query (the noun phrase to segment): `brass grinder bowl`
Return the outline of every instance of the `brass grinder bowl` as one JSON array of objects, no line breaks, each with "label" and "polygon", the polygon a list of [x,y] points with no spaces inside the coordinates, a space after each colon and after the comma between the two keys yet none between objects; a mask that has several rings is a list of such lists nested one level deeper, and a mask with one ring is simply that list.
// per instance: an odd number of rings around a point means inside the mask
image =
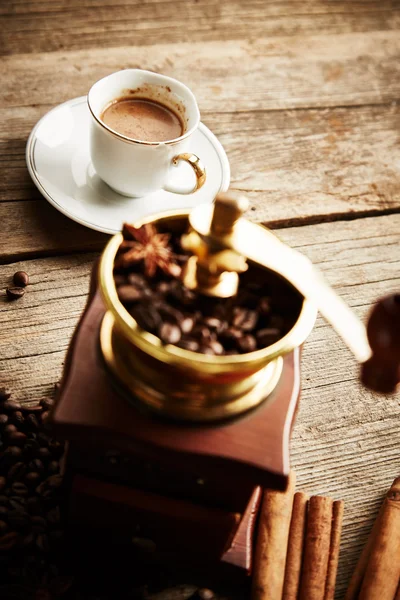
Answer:
[{"label": "brass grinder bowl", "polygon": [[[113,236],[104,250],[100,261],[99,274],[100,289],[107,311],[103,320],[100,333],[100,343],[103,356],[108,367],[132,397],[142,402],[149,408],[165,416],[190,421],[209,421],[232,417],[257,406],[269,396],[279,381],[283,365],[283,356],[302,344],[306,339],[314,326],[317,310],[311,302],[305,299],[299,301],[299,314],[290,331],[275,343],[265,348],[244,354],[231,356],[210,356],[182,349],[172,345],[164,345],[158,337],[140,328],[136,322],[119,300],[113,276],[114,261],[123,237],[120,233]],[[154,215],[135,224],[136,228],[150,222],[163,231],[178,234],[188,231],[188,209]],[[249,263],[248,276],[260,277],[260,268]],[[288,285],[299,298],[299,293],[285,280]]]}]

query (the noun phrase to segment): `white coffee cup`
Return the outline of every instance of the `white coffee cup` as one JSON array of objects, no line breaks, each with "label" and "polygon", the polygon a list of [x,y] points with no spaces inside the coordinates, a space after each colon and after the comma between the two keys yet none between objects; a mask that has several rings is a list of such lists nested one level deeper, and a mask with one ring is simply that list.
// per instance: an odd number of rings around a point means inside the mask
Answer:
[{"label": "white coffee cup", "polygon": [[[191,193],[202,186],[206,177],[205,170],[199,158],[194,154],[188,152],[190,139],[200,123],[200,114],[194,94],[181,82],[166,76],[139,69],[126,69],[107,76],[95,83],[89,91],[87,99],[91,115],[90,150],[92,163],[99,177],[120,194],[132,197],[140,197],[161,189],[180,194]],[[170,141],[152,142],[131,139],[105,125],[101,118],[104,109],[113,101],[122,97],[141,98],[157,101],[178,114],[184,125],[184,130],[181,136]],[[171,182],[171,172],[180,161],[187,161],[194,170],[193,179],[189,184],[176,185]]]}]

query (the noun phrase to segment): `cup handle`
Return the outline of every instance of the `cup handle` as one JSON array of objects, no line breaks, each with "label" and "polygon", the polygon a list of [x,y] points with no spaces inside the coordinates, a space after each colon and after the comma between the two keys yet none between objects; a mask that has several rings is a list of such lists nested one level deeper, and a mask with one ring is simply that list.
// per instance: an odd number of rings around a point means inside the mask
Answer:
[{"label": "cup handle", "polygon": [[183,190],[176,187],[172,185],[167,185],[163,188],[167,191],[180,194],[190,194],[196,191],[202,187],[205,182],[206,178],[206,171],[204,166],[198,156],[194,154],[190,153],[183,153],[175,156],[172,160],[172,164],[175,166],[182,160],[188,162],[192,168],[194,172],[196,177],[196,181],[195,185],[192,189],[188,190]]}]

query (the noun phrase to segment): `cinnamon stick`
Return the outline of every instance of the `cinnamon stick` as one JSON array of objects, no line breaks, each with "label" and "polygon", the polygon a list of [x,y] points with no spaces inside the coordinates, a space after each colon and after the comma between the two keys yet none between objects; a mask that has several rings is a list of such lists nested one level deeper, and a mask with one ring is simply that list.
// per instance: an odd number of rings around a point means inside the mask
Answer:
[{"label": "cinnamon stick", "polygon": [[324,600],[325,588],[328,567],[331,533],[333,499],[328,497],[314,496],[310,498],[309,504],[305,542],[300,592],[300,600]]},{"label": "cinnamon stick", "polygon": [[295,484],[295,475],[292,471],[289,477],[287,490],[283,492],[272,491],[268,490],[264,494],[260,514],[254,564],[252,594],[252,600],[277,600],[281,598],[283,587],[287,548]]},{"label": "cinnamon stick", "polygon": [[400,577],[400,478],[397,478],[393,483],[385,498],[379,526],[369,559],[359,597],[360,600],[391,600],[395,597]]},{"label": "cinnamon stick", "polygon": [[308,495],[302,492],[297,492],[294,496],[292,513],[289,533],[289,537],[286,561],[285,573],[282,600],[297,600],[300,583],[302,561],[306,522]]},{"label": "cinnamon stick", "polygon": [[340,501],[334,501],[333,504],[331,534],[329,554],[327,574],[324,600],[334,600],[336,580],[338,566],[340,547],[340,543],[343,520],[344,508],[344,503],[341,499]]},{"label": "cinnamon stick", "polygon": [[365,545],[356,566],[345,595],[345,600],[358,600],[360,591],[371,552],[371,550],[375,542],[375,539],[380,526],[380,520],[383,509],[383,505],[378,514],[372,529]]}]

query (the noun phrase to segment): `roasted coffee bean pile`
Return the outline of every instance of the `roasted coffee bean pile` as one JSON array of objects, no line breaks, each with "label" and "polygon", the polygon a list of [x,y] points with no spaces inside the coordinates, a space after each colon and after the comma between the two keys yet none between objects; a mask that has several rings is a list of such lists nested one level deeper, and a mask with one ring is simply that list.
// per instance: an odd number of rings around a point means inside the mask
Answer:
[{"label": "roasted coffee bean pile", "polygon": [[[186,288],[180,279],[172,277],[158,270],[155,276],[150,278],[143,273],[143,265],[139,262],[135,262],[128,268],[117,268],[113,274],[120,301],[143,329],[157,335],[164,344],[172,344],[184,349],[199,353],[219,356],[244,354],[269,346],[284,336],[293,326],[300,312],[301,298],[293,288],[273,274],[254,267],[251,274],[247,273],[241,276],[238,293],[234,298],[224,299],[206,297]],[[177,262],[183,267],[187,259],[179,245],[179,238],[175,238],[172,242]]]},{"label": "roasted coffee bean pile", "polygon": [[60,474],[60,460],[64,451],[64,445],[53,439],[45,428],[45,423],[54,400],[44,398],[36,406],[26,407],[10,399],[10,394],[2,389],[0,393],[0,551],[11,550],[18,546],[28,550],[35,549],[45,554],[62,540],[60,513],[58,505],[59,491],[62,481]]},{"label": "roasted coffee bean pile", "polygon": [[[50,398],[44,398],[32,406],[25,406],[12,400],[11,394],[0,387],[0,600],[55,600],[61,598],[68,600],[153,600],[170,600],[179,596],[182,600],[221,599],[222,596],[207,589],[192,585],[176,585],[176,577],[164,572],[157,566],[135,567],[134,560],[125,552],[112,564],[108,561],[104,568],[99,568],[97,563],[86,562],[83,570],[79,571],[79,545],[73,537],[69,539],[65,534],[64,507],[68,492],[65,488],[60,473],[60,462],[63,458],[64,445],[52,438],[48,425],[49,413],[54,401]],[[222,597],[237,598],[236,594]]]}]

